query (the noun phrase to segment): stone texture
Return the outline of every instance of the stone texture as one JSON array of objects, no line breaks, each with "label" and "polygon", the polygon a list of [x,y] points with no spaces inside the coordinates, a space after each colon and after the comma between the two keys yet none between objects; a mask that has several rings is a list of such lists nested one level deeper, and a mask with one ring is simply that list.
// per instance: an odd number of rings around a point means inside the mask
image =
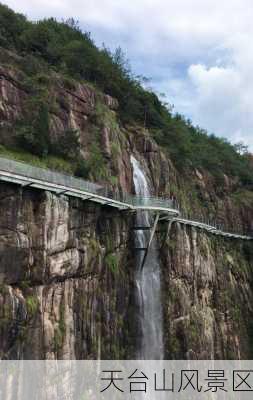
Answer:
[{"label": "stone texture", "polygon": [[218,238],[213,235],[209,235],[191,228],[175,225],[172,230],[171,234],[164,247],[162,255],[163,260],[164,304],[167,358],[186,359],[228,359],[249,358],[252,353],[252,311],[252,280],[253,276],[252,269],[252,259],[248,253],[251,248],[252,243]]},{"label": "stone texture", "polygon": [[[19,192],[15,186],[1,184],[0,245],[0,270],[1,274],[0,299],[0,357],[15,358],[41,358],[52,359],[57,358],[66,359],[108,357],[126,357],[125,317],[130,299],[131,273],[132,258],[128,246],[128,217],[123,218],[107,209],[102,210],[97,206],[64,197],[57,197],[53,194],[27,190]],[[115,271],[107,260],[107,254],[112,254],[118,261],[118,266]]]},{"label": "stone texture", "polygon": [[[17,186],[0,183],[0,358],[133,358],[135,354],[135,308],[133,290],[134,257],[132,232],[133,216],[104,207],[32,189],[21,190]],[[252,247],[240,242],[218,239],[200,231],[175,225],[160,252],[162,271],[166,358],[250,358],[252,349],[252,276],[253,256]],[[253,229],[253,194],[239,187],[237,182],[225,176],[223,186],[218,187],[213,177],[206,171],[194,169],[179,173],[166,154],[161,151],[146,129],[134,126],[121,126],[117,117],[118,102],[110,96],[99,94],[89,85],[77,83],[66,85],[61,77],[56,74],[49,89],[52,101],[56,106],[50,112],[50,134],[53,140],[59,140],[65,129],[78,129],[82,155],[86,157],[90,155],[92,138],[96,135],[101,151],[105,157],[108,176],[117,178],[117,184],[112,185],[114,191],[133,192],[132,170],[130,160],[131,153],[139,160],[148,178],[152,193],[156,195],[173,196],[187,215],[197,219],[206,218],[215,218],[226,227],[248,231]],[[21,83],[23,78],[21,73],[3,65],[0,69],[0,144],[9,144],[11,136],[9,130],[22,115],[27,94]],[[163,231],[167,226],[160,225],[158,243],[164,244]]]}]

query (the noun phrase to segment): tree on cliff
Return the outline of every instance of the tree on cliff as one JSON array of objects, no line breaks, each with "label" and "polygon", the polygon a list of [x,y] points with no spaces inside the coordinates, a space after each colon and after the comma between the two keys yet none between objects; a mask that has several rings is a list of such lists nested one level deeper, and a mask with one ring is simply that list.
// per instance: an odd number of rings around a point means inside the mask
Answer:
[{"label": "tree on cliff", "polygon": [[49,126],[49,117],[48,106],[44,103],[42,103],[31,117],[30,119],[23,119],[19,124],[19,128],[18,139],[21,146],[27,150],[35,154],[43,157],[47,156],[50,147]]}]

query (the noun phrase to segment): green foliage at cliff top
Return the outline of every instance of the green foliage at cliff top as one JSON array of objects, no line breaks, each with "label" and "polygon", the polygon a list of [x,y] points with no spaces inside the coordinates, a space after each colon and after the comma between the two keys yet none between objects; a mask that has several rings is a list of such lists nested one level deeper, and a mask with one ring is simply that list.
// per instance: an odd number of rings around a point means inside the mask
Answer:
[{"label": "green foliage at cliff top", "polygon": [[113,54],[106,48],[98,49],[91,38],[89,33],[81,31],[77,23],[72,19],[62,22],[58,22],[52,18],[36,22],[29,22],[25,16],[14,12],[6,6],[0,4],[0,47],[14,51],[25,58],[24,68],[26,73],[31,75],[50,69],[80,81],[87,81],[91,82],[102,91],[118,99],[119,103],[119,117],[122,123],[139,124],[143,125],[151,131],[157,143],[163,147],[179,168],[192,167],[208,169],[218,180],[222,173],[239,178],[242,185],[253,185],[253,170],[247,150],[242,152],[238,147],[232,145],[224,139],[208,134],[205,130],[193,126],[191,122],[178,114],[174,115],[168,107],[152,92],[144,89],[142,85],[143,78],[134,76],[122,51],[118,48]]}]

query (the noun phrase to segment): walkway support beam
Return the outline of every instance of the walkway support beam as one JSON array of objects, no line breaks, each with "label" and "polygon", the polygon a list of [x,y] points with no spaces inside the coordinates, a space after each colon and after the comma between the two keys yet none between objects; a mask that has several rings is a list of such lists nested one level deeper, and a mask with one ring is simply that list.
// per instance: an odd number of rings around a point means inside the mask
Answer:
[{"label": "walkway support beam", "polygon": [[159,219],[160,214],[158,212],[155,218],[153,226],[151,231],[149,240],[148,245],[145,252],[143,259],[142,258],[141,270],[142,272],[148,253],[154,236]]}]

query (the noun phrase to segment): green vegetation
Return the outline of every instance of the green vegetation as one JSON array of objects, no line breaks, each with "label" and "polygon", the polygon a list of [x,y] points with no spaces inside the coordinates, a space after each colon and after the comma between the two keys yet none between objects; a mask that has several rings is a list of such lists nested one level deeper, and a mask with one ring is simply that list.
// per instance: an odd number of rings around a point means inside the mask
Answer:
[{"label": "green vegetation", "polygon": [[8,293],[8,289],[7,285],[6,285],[2,283],[0,285],[0,295],[4,295],[4,294]]},{"label": "green vegetation", "polygon": [[34,295],[33,295],[26,297],[26,306],[28,314],[31,317],[35,315],[38,310],[39,306],[39,302],[38,298]]},{"label": "green vegetation", "polygon": [[105,160],[102,154],[99,146],[95,143],[93,143],[91,147],[91,152],[89,160],[89,167],[91,172],[95,178],[99,180],[106,179],[107,177],[107,170],[105,162]]},{"label": "green vegetation", "polygon": [[65,307],[64,303],[61,303],[60,306],[60,319],[57,327],[55,327],[54,334],[54,350],[57,352],[61,349],[64,343],[64,339],[66,334],[65,317]]},{"label": "green vegetation", "polygon": [[116,187],[118,183],[118,177],[116,176],[111,175],[113,176],[108,177],[109,182],[111,185]]},{"label": "green vegetation", "polygon": [[119,263],[118,256],[114,254],[110,253],[106,255],[105,260],[106,267],[110,269],[109,270],[114,274],[117,274],[119,270]]},{"label": "green vegetation", "polygon": [[9,149],[4,146],[0,145],[0,155],[4,157],[13,159],[18,161],[22,161],[38,167],[45,168],[67,173],[73,175],[75,166],[71,162],[64,159],[60,157],[49,155],[43,158],[32,154],[27,151],[23,150],[19,148],[15,148]]},{"label": "green vegetation", "polygon": [[17,137],[17,146],[35,155],[42,157],[46,157],[50,154],[62,157],[66,159],[73,160],[80,154],[80,147],[78,131],[70,129],[67,129],[59,134],[59,138],[57,142],[53,142],[49,135],[50,125],[50,116],[49,111],[58,106],[51,101],[51,105],[48,99],[48,91],[46,86],[41,89],[37,89],[35,94],[31,94],[25,104],[23,117],[15,123],[15,129]]},{"label": "green vegetation", "polygon": [[[118,99],[119,103],[119,116],[121,123],[126,124],[141,125],[150,130],[157,143],[164,148],[179,169],[184,169],[193,167],[206,169],[216,177],[217,185],[222,186],[224,173],[239,180],[242,186],[253,187],[253,169],[247,149],[243,146],[233,146],[228,141],[209,134],[202,129],[193,126],[191,122],[178,114],[173,114],[170,107],[159,99],[155,93],[144,89],[142,83],[144,78],[134,76],[124,54],[119,47],[113,54],[107,48],[97,49],[88,32],[82,32],[77,23],[72,19],[62,22],[58,22],[52,18],[36,22],[30,22],[24,16],[15,13],[6,6],[0,4],[0,46],[8,50],[12,50],[21,55],[19,66],[29,78],[26,83],[31,90],[37,89],[40,94],[40,100],[32,115],[30,120],[20,121],[20,146],[42,157],[56,150],[58,155],[66,156],[66,145],[62,150],[50,147],[48,135],[48,101],[45,102],[45,88],[48,83],[48,72],[59,71],[64,78],[65,85],[70,89],[74,84],[73,80],[86,81],[90,82],[100,90]],[[103,161],[94,147],[94,157],[89,161],[89,165],[83,165],[79,162],[76,168],[79,175],[86,177],[94,164],[98,165],[98,179],[105,179],[105,174]],[[68,140],[74,145],[72,139],[68,135]]]},{"label": "green vegetation", "polygon": [[99,255],[100,251],[100,245],[98,241],[94,238],[90,238],[89,241],[89,245],[91,249],[92,253],[92,254],[95,258]]},{"label": "green vegetation", "polygon": [[232,199],[236,202],[237,206],[238,204],[242,204],[245,207],[251,207],[253,200],[253,192],[248,190],[240,190],[233,193]]},{"label": "green vegetation", "polygon": [[246,259],[249,263],[252,263],[253,261],[253,247],[251,242],[247,241],[246,240],[243,244],[243,248]]},{"label": "green vegetation", "polygon": [[79,155],[80,149],[80,145],[78,137],[78,133],[76,130],[68,129],[63,132],[63,133],[60,137],[60,141],[53,146],[54,148],[50,151],[53,152],[53,151],[57,154],[63,157],[63,158],[72,160],[73,159],[78,155]]},{"label": "green vegetation", "polygon": [[36,111],[36,116],[32,115],[31,118],[27,118],[19,122],[18,141],[21,148],[23,148],[28,151],[39,156],[47,156],[49,152],[50,143],[49,134],[49,114],[47,105],[45,103],[41,103],[39,107]]},{"label": "green vegetation", "polygon": [[116,159],[120,153],[120,145],[119,147],[118,143],[114,142],[111,145],[111,150],[113,159]]},{"label": "green vegetation", "polygon": [[[3,329],[3,330],[7,328],[11,323],[12,317],[12,309],[10,304],[6,303],[7,304],[4,304],[1,311],[0,324],[0,330]],[[0,293],[3,295],[4,295],[4,292]],[[8,293],[8,288],[7,291]]]},{"label": "green vegetation", "polygon": [[223,178],[224,173],[229,176],[238,177],[243,185],[253,185],[253,170],[250,164],[250,156],[245,148],[241,155],[241,145],[232,146],[226,139],[216,137],[215,135],[208,135],[206,131],[198,127],[194,127],[189,120],[185,120],[181,115],[177,114],[171,118],[167,134],[162,130],[157,130],[153,131],[154,137],[159,144],[166,149],[176,164],[178,168],[187,167],[203,168],[208,170],[215,176],[217,183],[221,185],[224,183]]},{"label": "green vegetation", "polygon": [[74,172],[76,176],[81,177],[85,179],[91,178],[95,180],[105,180],[110,181],[110,177],[108,171],[105,160],[98,144],[95,141],[90,148],[90,152],[89,156],[85,161],[83,158],[79,157],[76,163],[75,171]]}]

